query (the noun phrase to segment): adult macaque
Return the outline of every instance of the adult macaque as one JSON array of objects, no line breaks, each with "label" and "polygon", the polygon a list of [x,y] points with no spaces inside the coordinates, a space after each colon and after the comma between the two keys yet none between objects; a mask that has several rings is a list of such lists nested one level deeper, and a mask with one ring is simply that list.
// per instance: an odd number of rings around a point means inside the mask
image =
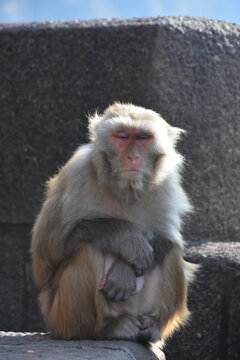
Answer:
[{"label": "adult macaque", "polygon": [[172,127],[153,111],[129,104],[114,103],[101,116],[97,114],[89,118],[90,143],[80,147],[58,174],[48,182],[46,198],[33,230],[32,248],[34,276],[37,284],[41,287],[40,304],[47,326],[57,337],[67,339],[127,339],[143,341],[156,341],[167,336],[184,321],[188,312],[186,304],[187,285],[194,272],[194,266],[184,261],[182,257],[181,217],[191,209],[188,200],[181,186],[179,172],[183,158],[175,151],[175,144],[181,133],[181,129]]}]

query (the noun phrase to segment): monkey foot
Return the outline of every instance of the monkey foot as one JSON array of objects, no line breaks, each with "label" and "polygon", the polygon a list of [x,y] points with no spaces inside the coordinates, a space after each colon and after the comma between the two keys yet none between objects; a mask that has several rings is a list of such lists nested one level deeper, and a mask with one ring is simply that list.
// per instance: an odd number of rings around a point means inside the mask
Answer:
[{"label": "monkey foot", "polygon": [[139,320],[141,324],[140,330],[139,332],[136,340],[142,342],[155,342],[161,339],[161,335],[160,332],[152,318],[146,315],[144,315],[140,317]]}]

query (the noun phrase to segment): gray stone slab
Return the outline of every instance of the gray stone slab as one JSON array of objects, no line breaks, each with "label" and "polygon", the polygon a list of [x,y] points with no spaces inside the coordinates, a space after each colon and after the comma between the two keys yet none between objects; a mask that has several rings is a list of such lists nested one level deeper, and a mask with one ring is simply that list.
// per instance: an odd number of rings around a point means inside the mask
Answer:
[{"label": "gray stone slab", "polygon": [[0,332],[0,360],[23,360],[28,359],[61,360],[69,359],[70,360],[78,359],[85,360],[91,360],[95,359],[104,360],[116,359],[117,360],[136,360],[141,359],[152,360],[156,359],[163,360],[165,359],[163,352],[158,349],[154,349],[155,353],[143,345],[135,343],[120,341],[69,341],[55,340],[50,337],[50,335],[42,333],[24,333]]},{"label": "gray stone slab", "polygon": [[201,359],[216,360],[235,360],[239,359],[240,350],[239,333],[240,314],[239,310],[240,288],[240,243],[204,243],[190,246],[185,252],[185,258],[192,262],[201,264],[195,281],[190,287],[189,297],[188,301],[191,314],[188,324],[175,334],[167,341],[166,348],[164,349],[167,359],[176,360],[197,360]]},{"label": "gray stone slab", "polygon": [[[227,328],[226,330],[228,355],[228,359],[237,360],[239,359],[240,349],[240,328],[239,330],[240,318],[239,316],[240,312],[240,270],[235,278],[230,283],[230,288],[232,285],[232,292],[231,297],[229,302],[226,302],[226,308],[227,308],[226,312],[228,313],[228,317],[225,322]],[[230,306],[227,305],[230,301]],[[232,284],[233,281],[233,286]]]},{"label": "gray stone slab", "polygon": [[1,104],[0,123],[0,160],[2,165],[0,171],[0,222],[18,222],[31,223],[35,217],[43,197],[43,184],[69,157],[79,144],[87,141],[86,113],[97,108],[101,110],[114,100],[129,101],[158,111],[171,123],[185,128],[189,133],[179,147],[188,160],[184,176],[184,185],[191,196],[195,209],[192,219],[186,226],[186,234],[203,239],[218,240],[235,240],[239,238],[240,166],[240,87],[240,25],[205,19],[178,17],[165,17],[152,19],[110,20],[36,23],[11,25],[3,23],[0,27],[0,100]]},{"label": "gray stone slab", "polygon": [[9,331],[21,331],[25,330],[34,331],[43,329],[43,322],[38,307],[37,298],[38,290],[35,285],[32,278],[31,259],[29,251],[30,243],[31,226],[27,225],[0,225],[0,312],[0,330]]},{"label": "gray stone slab", "polygon": [[24,227],[22,226],[11,227],[6,225],[0,227],[0,269],[1,267],[0,276],[0,330],[23,330],[25,313],[24,315],[25,287],[25,265],[28,242],[25,236],[26,234]]}]

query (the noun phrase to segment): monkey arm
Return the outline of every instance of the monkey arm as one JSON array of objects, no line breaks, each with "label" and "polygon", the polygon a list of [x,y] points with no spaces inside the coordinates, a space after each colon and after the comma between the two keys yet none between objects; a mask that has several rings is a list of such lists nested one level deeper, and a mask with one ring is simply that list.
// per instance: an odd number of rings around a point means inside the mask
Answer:
[{"label": "monkey arm", "polygon": [[[136,277],[132,267],[122,259],[118,258],[107,271],[106,276],[104,277],[99,289],[103,292],[106,297],[113,301],[124,301],[126,300],[137,291],[137,279],[141,279]],[[165,239],[157,233],[154,233],[150,241],[154,254],[154,263],[162,265],[165,258],[172,249],[173,249],[174,245],[170,240]],[[142,277],[141,281],[144,281],[144,278]]]},{"label": "monkey arm", "polygon": [[66,238],[64,246],[64,253],[65,257],[69,257],[85,243],[91,244],[100,251],[106,254],[109,253],[121,258],[127,263],[133,266],[136,275],[139,276],[143,274],[153,263],[154,258],[153,249],[149,243],[149,239],[153,233],[144,231],[136,225],[124,220],[109,218],[97,218],[93,219],[80,221],[70,233],[68,237]]},{"label": "monkey arm", "polygon": [[[134,272],[132,267],[124,261],[119,258],[112,265],[105,276],[103,281],[102,286],[100,284],[100,289],[104,294],[107,298],[113,301],[125,301],[132,295],[136,292],[137,288],[137,278]],[[165,258],[172,249],[173,249],[174,245],[170,240],[165,239],[160,235],[155,233],[150,241],[154,254],[154,262],[162,265]]]},{"label": "monkey arm", "polygon": [[176,245],[171,241],[170,240],[165,238],[159,234],[155,233],[154,233],[152,238],[150,239],[150,243],[153,249],[154,257],[154,262],[157,263],[162,264],[166,256],[174,247],[179,246],[177,245]]}]

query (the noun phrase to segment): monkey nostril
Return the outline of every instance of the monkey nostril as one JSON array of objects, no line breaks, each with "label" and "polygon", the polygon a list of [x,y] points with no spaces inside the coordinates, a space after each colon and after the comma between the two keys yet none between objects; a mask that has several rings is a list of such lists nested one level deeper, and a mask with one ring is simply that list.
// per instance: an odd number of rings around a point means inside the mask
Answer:
[{"label": "monkey nostril", "polygon": [[139,159],[139,155],[127,155],[127,159],[131,160],[131,161]]}]

